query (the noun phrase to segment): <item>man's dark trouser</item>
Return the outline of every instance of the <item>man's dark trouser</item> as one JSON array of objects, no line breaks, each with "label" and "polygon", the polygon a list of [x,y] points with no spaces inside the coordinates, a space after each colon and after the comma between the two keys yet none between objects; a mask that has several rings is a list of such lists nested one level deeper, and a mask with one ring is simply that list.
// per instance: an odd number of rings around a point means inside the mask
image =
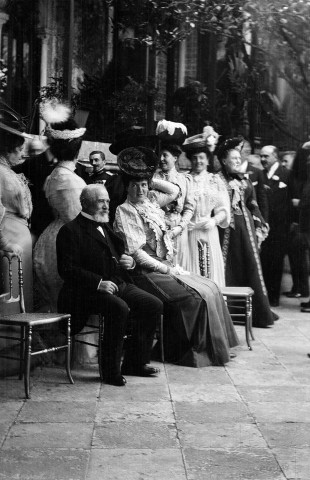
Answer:
[{"label": "man's dark trouser", "polygon": [[131,337],[124,360],[126,364],[138,367],[149,362],[155,330],[163,309],[162,301],[132,284],[125,284],[120,287],[118,295],[98,292],[86,295],[81,292],[69,292],[64,289],[59,294],[59,311],[71,312],[72,318],[72,334],[78,333],[85,325],[89,315],[101,313],[104,317],[103,355],[102,359],[104,376],[120,374],[120,369],[124,338],[130,310],[131,332]]}]

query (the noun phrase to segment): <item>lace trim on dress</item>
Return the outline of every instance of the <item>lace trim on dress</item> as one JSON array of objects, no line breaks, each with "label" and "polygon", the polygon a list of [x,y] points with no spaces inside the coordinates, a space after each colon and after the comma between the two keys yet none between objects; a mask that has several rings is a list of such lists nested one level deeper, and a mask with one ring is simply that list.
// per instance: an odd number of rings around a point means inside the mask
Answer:
[{"label": "lace trim on dress", "polygon": [[[156,242],[156,253],[159,258],[165,258],[168,260],[172,260],[173,256],[173,245],[171,240],[168,234],[163,211],[158,204],[152,203],[149,199],[140,204],[134,204],[130,202],[128,203],[135,208],[143,220],[153,232],[155,236]],[[162,252],[162,245],[161,240],[163,240],[166,252]]]}]

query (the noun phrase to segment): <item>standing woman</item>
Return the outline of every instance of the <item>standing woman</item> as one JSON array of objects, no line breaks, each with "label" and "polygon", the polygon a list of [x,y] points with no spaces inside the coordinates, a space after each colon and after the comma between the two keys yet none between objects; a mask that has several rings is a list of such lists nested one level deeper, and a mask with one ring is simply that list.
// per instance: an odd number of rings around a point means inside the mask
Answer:
[{"label": "standing woman", "polygon": [[0,131],[0,226],[1,234],[7,242],[19,245],[23,251],[22,255],[24,279],[24,290],[26,310],[30,312],[33,310],[33,285],[32,262],[32,239],[29,227],[32,210],[32,206],[31,195],[26,177],[22,174],[16,174],[11,168],[23,162],[23,147],[26,134],[24,134],[15,128],[16,124],[9,118],[4,122],[1,118]]},{"label": "standing woman", "polygon": [[[47,178],[44,187],[46,198],[53,211],[54,219],[41,235],[36,244],[34,252],[34,267],[36,278],[36,286],[40,297],[48,311],[57,311],[58,294],[63,283],[57,271],[56,238],[61,226],[75,218],[81,210],[80,197],[81,191],[86,185],[83,179],[74,173],[76,166],[77,158],[86,128],[79,128],[73,118],[64,118],[61,122],[51,123],[50,111],[43,111],[42,115],[48,125],[45,132],[48,138],[52,154],[57,158],[59,162],[54,170]],[[67,117],[71,112],[65,112]]]},{"label": "standing woman", "polygon": [[186,258],[186,263],[182,265],[185,269],[200,275],[198,247],[198,240],[208,241],[210,257],[210,278],[220,286],[225,286],[224,263],[219,238],[219,233],[217,227],[224,228],[228,227],[230,220],[230,203],[228,193],[223,182],[218,176],[208,172],[207,169],[209,163],[208,156],[208,145],[205,137],[202,135],[189,138],[185,141],[182,147],[192,162],[192,166],[191,175],[193,179],[193,190],[195,202],[195,208],[194,213],[188,225],[188,246]]},{"label": "standing woman", "polygon": [[240,173],[241,161],[240,151],[242,144],[240,138],[233,138],[225,141],[218,147],[217,156],[222,166],[222,170],[218,175],[223,181],[229,194],[231,206],[231,218],[229,226],[222,232],[222,248],[225,266],[226,286],[248,286],[254,290],[253,303],[253,327],[268,327],[274,323],[275,316],[271,310],[261,268],[259,253],[259,245],[267,235],[267,227],[257,205],[253,186],[250,180],[244,178],[244,174]]}]

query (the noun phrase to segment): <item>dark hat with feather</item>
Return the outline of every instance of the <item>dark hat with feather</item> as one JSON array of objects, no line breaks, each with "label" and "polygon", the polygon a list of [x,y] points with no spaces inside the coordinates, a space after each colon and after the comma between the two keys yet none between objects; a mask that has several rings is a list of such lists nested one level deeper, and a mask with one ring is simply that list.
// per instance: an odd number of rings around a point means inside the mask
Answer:
[{"label": "dark hat with feather", "polygon": [[117,162],[120,169],[122,173],[129,177],[138,178],[151,178],[158,166],[159,162],[159,158],[152,149],[141,146],[131,147],[123,149],[117,156]]}]

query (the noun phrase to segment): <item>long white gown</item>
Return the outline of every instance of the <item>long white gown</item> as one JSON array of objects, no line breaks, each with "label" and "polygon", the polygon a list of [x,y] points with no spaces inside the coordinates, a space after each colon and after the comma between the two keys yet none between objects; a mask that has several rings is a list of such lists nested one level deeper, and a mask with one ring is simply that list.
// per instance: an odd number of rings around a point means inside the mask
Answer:
[{"label": "long white gown", "polygon": [[[230,220],[230,203],[226,188],[222,180],[217,176],[204,170],[197,174],[192,172],[194,196],[196,204],[193,217],[188,225],[188,243],[187,254],[183,264],[183,268],[200,275],[198,247],[198,240],[205,240],[209,243],[210,261],[210,278],[220,286],[225,286],[224,263],[219,239],[218,226],[222,228],[228,227]],[[207,230],[203,228],[204,223],[212,217],[216,219],[216,226]],[[183,251],[186,248],[184,244]]]},{"label": "long white gown", "polygon": [[80,197],[81,191],[86,185],[83,179],[74,173],[75,165],[73,161],[61,161],[47,179],[44,188],[47,199],[53,210],[55,218],[40,236],[35,246],[34,253],[34,267],[36,278],[36,286],[39,291],[40,300],[44,306],[48,311],[57,312],[57,305],[58,295],[63,282],[58,273],[57,267],[56,238],[61,226],[75,218],[81,210]]}]

